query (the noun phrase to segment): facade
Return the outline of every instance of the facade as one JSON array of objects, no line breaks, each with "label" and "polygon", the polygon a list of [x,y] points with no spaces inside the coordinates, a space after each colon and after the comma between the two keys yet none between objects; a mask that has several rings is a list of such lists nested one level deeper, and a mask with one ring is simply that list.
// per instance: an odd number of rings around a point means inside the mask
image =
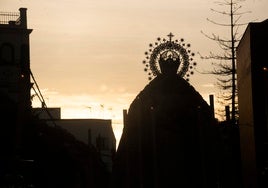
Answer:
[{"label": "facade", "polygon": [[[109,171],[111,172],[112,168],[113,157],[116,149],[116,141],[111,124],[111,120],[99,119],[61,119],[60,108],[47,108],[46,110],[41,108],[34,108],[33,111],[40,119],[46,119],[48,124],[52,126],[56,125],[57,126],[61,127],[66,130],[74,136],[78,140],[90,146],[94,146],[100,154],[104,163],[105,163]],[[53,119],[49,118],[52,117]]]},{"label": "facade", "polygon": [[29,52],[30,54],[29,36],[33,29],[27,29],[27,21],[26,8],[20,8],[18,12],[0,12],[0,102],[1,106],[0,111],[1,121],[10,124],[2,127],[0,138],[14,147],[19,147],[20,141],[20,136],[22,128],[28,121],[30,114],[31,105],[30,94],[31,85],[30,80],[30,69]]},{"label": "facade", "polygon": [[20,8],[18,13],[1,13],[0,16],[0,72],[1,77],[0,80],[0,90],[2,95],[6,95],[15,105],[16,103],[18,107],[17,111],[21,107],[26,107],[29,109],[31,105],[29,101],[30,101],[30,88],[31,90],[30,78],[29,43],[29,36],[32,30],[27,28],[27,23],[26,8]]},{"label": "facade", "polygon": [[248,188],[267,187],[268,185],[267,178],[268,180],[268,63],[267,59],[268,27],[268,20],[264,20],[266,21],[249,23],[237,48],[237,77],[238,93],[239,115],[240,141],[241,158],[243,187]]}]

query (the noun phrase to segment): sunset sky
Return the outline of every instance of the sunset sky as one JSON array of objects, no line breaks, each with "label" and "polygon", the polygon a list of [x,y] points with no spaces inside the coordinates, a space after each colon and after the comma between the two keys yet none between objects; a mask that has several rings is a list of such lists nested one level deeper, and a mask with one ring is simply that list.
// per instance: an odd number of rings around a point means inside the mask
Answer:
[{"label": "sunset sky", "polygon": [[[174,39],[184,38],[186,42],[191,44],[191,51],[207,55],[211,51],[216,52],[220,50],[215,42],[211,41],[202,34],[201,30],[208,34],[214,33],[226,38],[230,36],[229,28],[216,25],[208,22],[207,18],[223,23],[228,23],[229,17],[218,14],[210,10],[211,8],[228,11],[230,7],[220,6],[212,0],[127,0],[25,0],[0,0],[1,12],[17,12],[20,7],[27,8],[28,28],[33,29],[30,38],[30,57],[31,69],[46,101],[48,107],[61,107],[62,113],[62,118],[103,118],[112,119],[115,132],[117,137],[121,134],[123,109],[127,109],[138,93],[149,83],[147,75],[143,70],[145,66],[141,63],[145,58],[144,52],[149,49],[149,43],[155,42],[157,37],[167,38],[167,34],[171,32],[175,35]],[[197,54],[194,58],[197,63],[195,74],[190,78],[190,82],[207,102],[210,94],[217,96],[218,90],[215,84],[215,76],[199,73],[213,68],[210,61],[201,60]],[[248,0],[242,3],[241,12],[252,11],[242,16],[240,22],[245,23],[253,21],[259,22],[268,18],[268,0]],[[34,106],[41,106],[36,97],[34,101]],[[242,35],[246,26],[242,26],[239,31]]]}]

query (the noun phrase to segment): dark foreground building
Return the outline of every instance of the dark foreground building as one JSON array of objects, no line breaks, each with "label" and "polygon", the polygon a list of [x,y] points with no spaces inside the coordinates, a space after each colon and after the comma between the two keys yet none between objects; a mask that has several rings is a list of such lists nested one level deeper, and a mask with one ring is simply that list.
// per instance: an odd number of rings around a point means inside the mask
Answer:
[{"label": "dark foreground building", "polygon": [[268,49],[267,45],[268,41],[268,20],[261,22],[255,22],[249,23],[237,49],[237,75],[238,91],[239,113],[240,140],[241,152],[243,187],[248,188],[264,188],[268,187],[268,68],[267,53]]},{"label": "dark foreground building", "polygon": [[[147,188],[186,187],[207,188],[212,187],[216,187],[218,175],[218,166],[217,147],[215,123],[210,106],[206,103],[198,92],[185,80],[176,72],[177,68],[185,60],[179,58],[177,53],[172,54],[172,50],[176,51],[177,45],[171,40],[166,42],[167,46],[162,46],[159,59],[162,73],[157,75],[137,96],[130,106],[127,114],[125,114],[125,123],[123,132],[115,158],[113,172],[113,188],[136,188],[143,187]],[[165,56],[167,52],[171,52],[171,56]]]},{"label": "dark foreground building", "polygon": [[107,188],[110,179],[110,172],[108,172],[101,158],[99,151],[92,145],[83,143],[65,130],[57,126],[50,126],[45,122],[37,118],[32,114],[31,97],[31,89],[33,85],[31,81],[32,76],[30,68],[30,34],[33,30],[27,28],[27,8],[20,8],[18,12],[0,12],[0,117],[1,121],[0,138],[0,188],[15,187],[61,188]]}]

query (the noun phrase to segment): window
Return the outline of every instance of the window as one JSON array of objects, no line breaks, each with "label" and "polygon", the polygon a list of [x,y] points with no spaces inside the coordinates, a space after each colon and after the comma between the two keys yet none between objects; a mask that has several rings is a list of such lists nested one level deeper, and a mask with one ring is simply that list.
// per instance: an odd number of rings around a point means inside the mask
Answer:
[{"label": "window", "polygon": [[12,45],[8,43],[5,43],[1,45],[0,50],[0,63],[1,65],[12,64],[14,63],[14,49]]}]

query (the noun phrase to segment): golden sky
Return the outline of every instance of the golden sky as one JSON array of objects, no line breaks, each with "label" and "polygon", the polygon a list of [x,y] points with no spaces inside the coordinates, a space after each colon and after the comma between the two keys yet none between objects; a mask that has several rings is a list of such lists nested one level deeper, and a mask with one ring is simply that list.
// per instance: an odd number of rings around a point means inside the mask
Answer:
[{"label": "golden sky", "polygon": [[[8,12],[17,12],[20,7],[27,8],[28,28],[33,29],[30,38],[30,49],[31,69],[46,101],[48,107],[62,107],[62,118],[112,118],[115,129],[118,125],[119,132],[114,134],[120,134],[123,109],[127,109],[136,96],[148,83],[147,75],[143,70],[145,66],[141,63],[145,58],[144,52],[149,49],[149,43],[155,42],[157,37],[167,38],[167,34],[171,32],[175,35],[174,39],[184,38],[186,42],[191,44],[191,51],[205,55],[211,51],[215,52],[220,51],[215,43],[201,34],[201,30],[209,34],[214,33],[229,38],[229,27],[223,27],[207,22],[207,18],[223,23],[229,23],[229,17],[212,12],[211,8],[228,11],[228,7],[220,6],[212,0],[100,0],[0,0],[1,11]],[[194,57],[197,64],[195,74],[190,78],[190,82],[201,95],[208,101],[209,94],[217,94],[218,90],[215,85],[216,81],[215,76],[198,73],[213,68],[210,61],[201,60],[198,55]],[[255,21],[259,22],[268,18],[268,0],[248,0],[243,2],[241,11],[252,11],[243,15],[240,21],[244,23]],[[243,34],[245,26],[240,28],[240,33]],[[41,106],[36,98],[34,105]]]}]

